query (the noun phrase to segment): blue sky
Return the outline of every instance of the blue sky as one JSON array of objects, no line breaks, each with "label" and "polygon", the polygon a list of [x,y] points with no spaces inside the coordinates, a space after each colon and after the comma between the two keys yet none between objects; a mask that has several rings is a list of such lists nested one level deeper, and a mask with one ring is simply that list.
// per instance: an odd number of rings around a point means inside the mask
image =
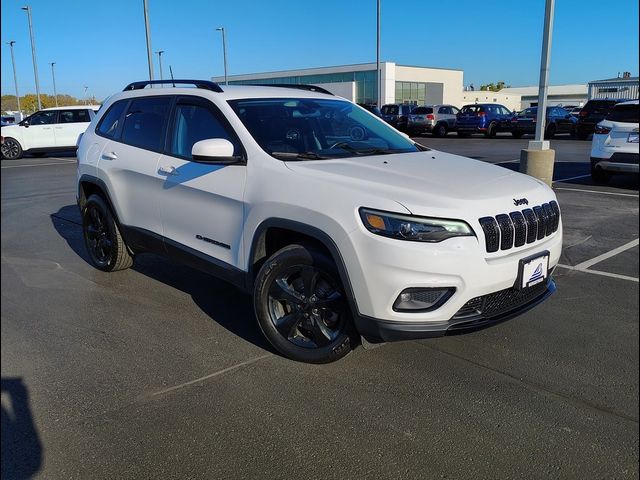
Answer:
[{"label": "blue sky", "polygon": [[[214,29],[223,25],[227,31],[229,74],[235,74],[370,62],[375,62],[376,0],[239,0],[221,2],[212,0],[149,0],[153,51],[164,50],[163,65],[166,75],[171,64],[176,78],[207,78],[223,74],[221,34]],[[57,92],[82,97],[84,84],[99,100],[121,89],[129,82],[148,78],[142,0],[80,1],[76,0],[1,0],[2,94],[14,94],[8,40],[14,40],[20,94],[35,91],[26,13],[19,8],[28,3],[32,7],[41,93],[53,93],[50,62],[56,61]],[[544,0],[469,1],[465,0],[382,0],[382,60],[401,64],[464,69],[464,85],[503,80],[513,86],[535,85],[538,79],[544,8]],[[623,70],[638,74],[638,0],[556,0],[556,6],[550,80],[552,84],[583,83],[595,79],[614,77]],[[157,55],[153,55],[157,74]]]}]

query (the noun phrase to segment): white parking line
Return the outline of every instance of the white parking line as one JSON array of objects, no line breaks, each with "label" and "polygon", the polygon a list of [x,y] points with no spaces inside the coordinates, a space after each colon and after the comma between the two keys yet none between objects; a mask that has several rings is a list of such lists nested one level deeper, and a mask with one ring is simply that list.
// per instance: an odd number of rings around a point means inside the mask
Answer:
[{"label": "white parking line", "polygon": [[67,165],[76,162],[62,161],[64,162],[44,163],[37,164],[21,165],[16,165],[6,166],[0,167],[0,169],[20,168],[35,167],[43,166],[56,165]]},{"label": "white parking line", "polygon": [[553,183],[565,182],[567,181],[584,178],[592,176],[589,174],[585,175],[575,176],[573,177],[556,180],[553,181]]},{"label": "white parking line", "polygon": [[556,188],[555,190],[569,191],[582,192],[607,195],[622,196],[629,197],[638,198],[638,195],[613,192],[608,192],[597,190],[578,189],[570,188]]},{"label": "white parking line", "polygon": [[572,266],[560,264],[558,264],[557,267],[570,270],[577,271],[584,273],[594,274],[604,276],[620,279],[631,281],[638,283],[640,283],[638,278],[624,275],[607,272],[587,269],[578,269]]},{"label": "white parking line", "polygon": [[586,269],[598,263],[614,256],[622,252],[632,248],[639,245],[639,239],[635,239],[627,243],[608,252],[606,252],[589,260],[582,262],[573,268],[580,270]]}]

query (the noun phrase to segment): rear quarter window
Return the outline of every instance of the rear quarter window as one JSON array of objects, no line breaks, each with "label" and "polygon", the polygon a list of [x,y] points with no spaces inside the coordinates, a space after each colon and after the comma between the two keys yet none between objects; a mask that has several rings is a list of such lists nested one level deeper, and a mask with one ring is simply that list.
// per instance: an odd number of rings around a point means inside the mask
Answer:
[{"label": "rear quarter window", "polygon": [[100,121],[96,129],[96,133],[107,138],[114,138],[118,130],[122,115],[129,100],[122,100],[115,103],[109,108]]}]

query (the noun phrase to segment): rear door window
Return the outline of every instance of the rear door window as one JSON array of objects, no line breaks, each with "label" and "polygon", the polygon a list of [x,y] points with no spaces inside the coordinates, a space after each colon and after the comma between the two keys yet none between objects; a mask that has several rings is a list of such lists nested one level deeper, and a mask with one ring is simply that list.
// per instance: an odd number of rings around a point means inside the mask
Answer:
[{"label": "rear door window", "polygon": [[461,111],[462,114],[476,114],[480,112],[484,111],[483,108],[477,105],[467,105],[469,106],[464,106]]},{"label": "rear door window", "polygon": [[399,106],[397,105],[384,105],[381,110],[383,114],[388,115],[397,115],[399,111]]},{"label": "rear door window", "polygon": [[606,118],[608,120],[617,122],[628,123],[639,123],[640,111],[640,104],[629,104],[627,105],[617,105],[614,107]]},{"label": "rear door window", "polygon": [[84,109],[71,109],[69,110],[60,110],[57,123],[75,123],[90,122],[89,111]]},{"label": "rear door window", "polygon": [[172,100],[171,96],[162,96],[160,97],[151,97],[139,98],[132,101],[125,117],[121,137],[121,141],[130,145],[153,151],[161,152],[163,149],[166,131],[167,119]]}]

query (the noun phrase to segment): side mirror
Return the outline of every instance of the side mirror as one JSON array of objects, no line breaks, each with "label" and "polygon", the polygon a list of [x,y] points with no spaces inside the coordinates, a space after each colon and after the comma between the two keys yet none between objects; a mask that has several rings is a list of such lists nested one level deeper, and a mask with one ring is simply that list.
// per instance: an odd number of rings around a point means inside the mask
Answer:
[{"label": "side mirror", "polygon": [[228,140],[220,138],[212,138],[199,141],[194,144],[192,148],[192,157],[194,162],[213,164],[233,164],[242,162],[242,156],[233,156],[234,148],[233,144]]},{"label": "side mirror", "polygon": [[28,127],[29,127],[30,124],[28,120],[24,120],[18,124],[21,126]]}]

